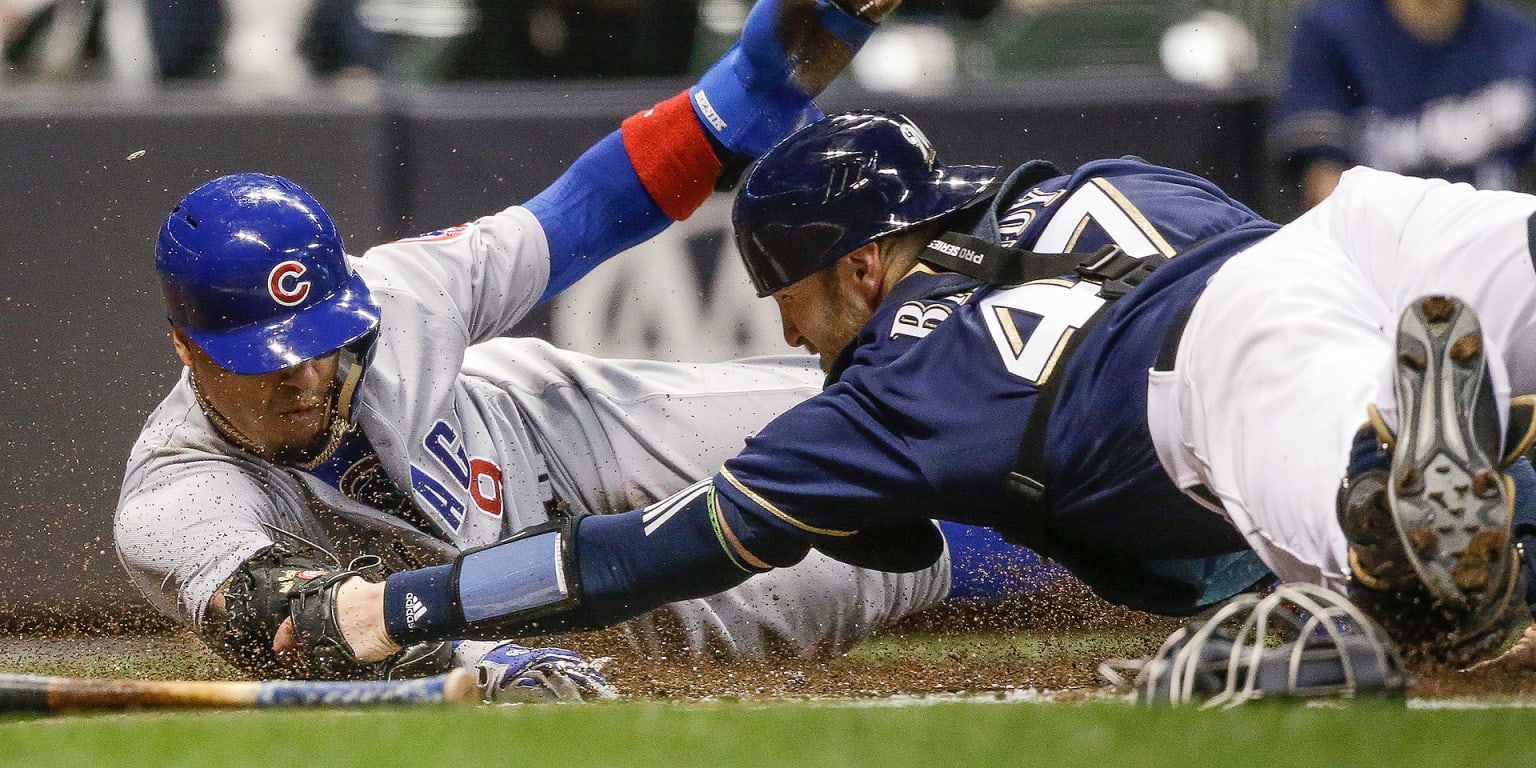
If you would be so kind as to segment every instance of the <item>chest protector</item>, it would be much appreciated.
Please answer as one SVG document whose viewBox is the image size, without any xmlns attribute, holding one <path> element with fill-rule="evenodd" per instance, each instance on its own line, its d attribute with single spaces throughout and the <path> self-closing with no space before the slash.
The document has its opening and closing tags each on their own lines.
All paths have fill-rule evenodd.
<svg viewBox="0 0 1536 768">
<path fill-rule="evenodd" d="M 1020 195 L 1041 182 L 1062 175 L 1054 165 L 1037 160 L 1016 169 L 974 223 L 960 231 L 947 232 L 932 240 L 918 258 L 926 264 L 1000 286 L 1014 286 L 1027 282 L 1075 274 L 1079 279 L 1100 285 L 1098 296 L 1106 302 L 1068 341 L 1057 367 L 1064 374 L 1054 376 L 1041 386 L 1008 479 L 1008 502 L 1019 512 L 1014 521 L 995 527 L 1006 541 L 1031 548 L 1044 557 L 1061 561 L 1104 598 L 1141 610 L 1171 615 L 1191 614 L 1203 607 L 1201 586 L 1192 582 L 1193 571 L 1218 572 L 1226 569 L 1224 561 L 1252 553 L 1243 553 L 1215 558 L 1197 568 L 1160 561 L 1145 561 L 1075 545 L 1060 538 L 1050 531 L 1049 477 L 1045 447 L 1049 418 L 1058 393 L 1072 378 L 1066 361 L 1116 302 L 1169 260 L 1159 254 L 1135 258 L 1112 244 L 1092 253 L 1041 253 L 1002 246 L 998 218 Z"/>
</svg>

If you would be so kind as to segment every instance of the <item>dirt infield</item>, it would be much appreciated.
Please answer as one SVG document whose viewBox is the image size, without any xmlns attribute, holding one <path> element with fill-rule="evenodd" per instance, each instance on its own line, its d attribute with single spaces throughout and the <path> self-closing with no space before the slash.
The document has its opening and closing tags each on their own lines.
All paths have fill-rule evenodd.
<svg viewBox="0 0 1536 768">
<path fill-rule="evenodd" d="M 948 605 L 920 614 L 862 644 L 845 656 L 824 660 L 784 659 L 752 664 L 693 658 L 682 652 L 639 655 L 611 630 L 551 638 L 593 656 L 612 656 L 605 670 L 615 685 L 631 697 L 662 700 L 697 699 L 859 698 L 1030 690 L 1051 692 L 1066 698 L 1101 696 L 1112 693 L 1095 674 L 1099 663 L 1110 658 L 1143 658 L 1151 655 L 1179 622 L 1110 606 L 1074 583 L 1000 606 Z M 105 631 L 31 632 L 0 637 L 0 671 L 97 677 L 239 679 L 239 673 L 208 651 L 191 634 L 156 626 L 140 632 Z M 1414 698 L 1536 702 L 1536 675 L 1484 675 L 1420 668 L 1410 695 Z"/>
<path fill-rule="evenodd" d="M 1094 670 L 1104 658 L 1149 655 L 1178 622 L 1112 607 L 1073 582 L 999 607 L 949 604 L 913 617 L 865 642 L 847 655 L 825 660 L 781 659 L 759 664 L 725 663 L 717 660 L 691 658 L 681 651 L 659 657 L 635 655 L 615 634 L 600 632 L 567 637 L 571 644 L 591 654 L 611 656 L 610 679 L 628 694 L 659 698 L 743 698 L 880 696 L 1031 689 L 1074 690 L 1101 687 Z"/>
<path fill-rule="evenodd" d="M 1074 583 L 1000 606 L 948 605 L 920 614 L 860 645 L 847 655 L 823 660 L 788 658 L 752 664 L 691 657 L 680 648 L 657 655 L 639 654 L 614 630 L 583 633 L 539 640 L 576 648 L 591 656 L 612 656 L 605 670 L 613 683 L 630 696 L 659 699 L 769 699 L 787 697 L 870 697 L 1015 690 L 1086 690 L 1102 688 L 1093 671 L 1104 658 L 1149 656 L 1178 622 L 1114 608 Z M 0 671 L 101 677 L 239 679 L 240 673 L 206 649 L 190 634 L 164 625 L 131 627 L 78 624 L 61 628 L 31 629 L 0 636 Z"/>
</svg>

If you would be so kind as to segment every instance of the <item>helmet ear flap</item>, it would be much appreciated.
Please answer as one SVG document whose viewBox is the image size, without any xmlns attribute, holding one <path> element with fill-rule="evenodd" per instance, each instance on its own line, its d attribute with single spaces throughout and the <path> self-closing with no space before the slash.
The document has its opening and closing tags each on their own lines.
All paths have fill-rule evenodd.
<svg viewBox="0 0 1536 768">
<path fill-rule="evenodd" d="M 1402 661 L 1385 632 L 1370 618 L 1340 594 L 1312 585 L 1289 583 L 1266 596 L 1247 594 L 1231 599 L 1206 618 L 1174 631 L 1152 659 L 1131 666 L 1140 666 L 1133 685 L 1137 703 L 1173 705 L 1199 702 L 1202 708 L 1231 707 L 1258 698 L 1402 696 L 1408 684 Z M 1107 662 L 1100 672 L 1114 680 L 1126 662 Z"/>
<path fill-rule="evenodd" d="M 339 357 L 337 375 L 339 382 L 335 407 L 336 417 L 340 422 L 351 424 L 354 419 L 353 405 L 356 394 L 371 361 L 378 333 L 376 329 L 342 348 Z"/>
</svg>

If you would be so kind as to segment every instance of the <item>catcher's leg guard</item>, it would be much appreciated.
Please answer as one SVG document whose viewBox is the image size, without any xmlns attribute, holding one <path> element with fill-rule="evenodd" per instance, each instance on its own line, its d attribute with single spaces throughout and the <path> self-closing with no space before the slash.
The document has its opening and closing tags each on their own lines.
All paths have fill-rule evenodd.
<svg viewBox="0 0 1536 768">
<path fill-rule="evenodd" d="M 1402 314 L 1397 335 L 1394 386 L 1399 408 L 1399 430 L 1393 436 L 1372 408 L 1371 421 L 1356 437 L 1349 473 L 1340 491 L 1338 513 L 1343 531 L 1350 544 L 1351 596 L 1377 618 L 1399 643 L 1455 647 L 1488 643 L 1509 601 L 1518 577 L 1511 536 L 1514 485 L 1502 469 L 1525 445 L 1505 451 L 1478 320 L 1469 306 L 1454 297 L 1430 296 L 1418 300 Z M 1526 434 L 1511 435 L 1512 442 L 1528 443 Z M 1524 419 L 1511 419 L 1512 429 Z"/>
</svg>

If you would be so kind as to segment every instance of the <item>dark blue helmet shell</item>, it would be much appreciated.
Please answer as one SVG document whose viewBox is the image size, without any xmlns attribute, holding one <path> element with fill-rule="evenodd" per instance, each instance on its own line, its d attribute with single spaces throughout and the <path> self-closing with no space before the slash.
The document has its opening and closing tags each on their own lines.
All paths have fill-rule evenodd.
<svg viewBox="0 0 1536 768">
<path fill-rule="evenodd" d="M 380 310 L 361 278 L 350 267 L 334 223 L 322 206 L 297 184 L 279 177 L 246 172 L 213 180 L 190 192 L 167 218 L 158 236 L 156 261 L 169 319 L 220 366 L 239 375 L 269 373 L 332 352 L 376 330 Z"/>
<path fill-rule="evenodd" d="M 893 112 L 861 111 L 830 115 L 794 133 L 773 148 L 752 168 L 738 193 L 733 210 L 733 224 L 738 247 L 759 296 L 767 296 L 836 262 L 840 257 L 880 237 L 906 230 L 989 198 L 997 189 L 1000 168 L 991 166 L 946 166 L 938 161 L 932 144 L 908 118 Z"/>
</svg>

